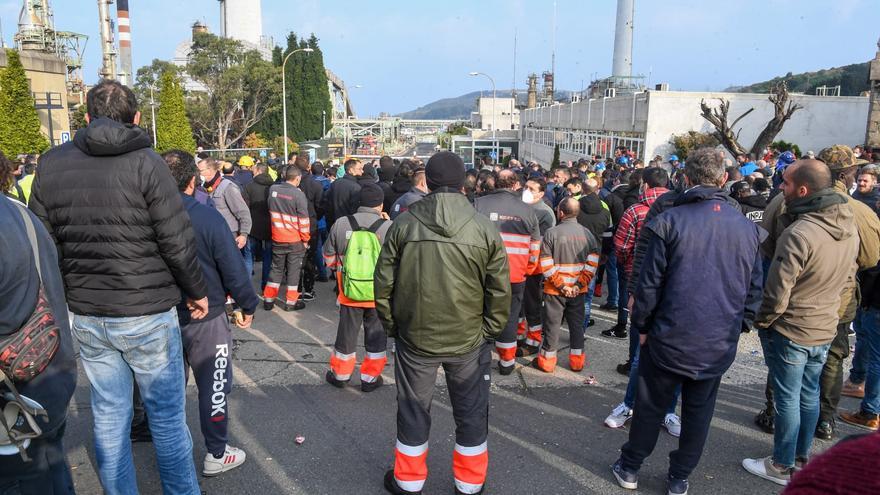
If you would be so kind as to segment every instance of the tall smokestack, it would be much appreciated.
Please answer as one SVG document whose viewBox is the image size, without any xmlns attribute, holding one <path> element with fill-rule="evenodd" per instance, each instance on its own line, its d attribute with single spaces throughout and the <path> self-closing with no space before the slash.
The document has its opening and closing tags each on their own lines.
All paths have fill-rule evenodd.
<svg viewBox="0 0 880 495">
<path fill-rule="evenodd" d="M 120 82 L 126 85 L 131 86 L 134 82 L 134 76 L 132 70 L 131 41 L 131 34 L 129 8 L 129 0 L 117 0 L 117 14 L 119 49 L 119 63 L 120 67 L 119 76 Z"/>
<path fill-rule="evenodd" d="M 117 79 L 116 66 L 116 59 L 117 53 L 114 44 L 113 30 L 111 23 L 109 7 L 110 0 L 98 0 L 98 4 L 102 55 L 102 65 L 99 74 L 104 79 Z"/>
<path fill-rule="evenodd" d="M 633 22 L 634 18 L 634 0 L 618 0 L 617 5 L 617 13 L 613 55 L 612 74 L 613 77 L 632 77 L 632 71 Z"/>
</svg>

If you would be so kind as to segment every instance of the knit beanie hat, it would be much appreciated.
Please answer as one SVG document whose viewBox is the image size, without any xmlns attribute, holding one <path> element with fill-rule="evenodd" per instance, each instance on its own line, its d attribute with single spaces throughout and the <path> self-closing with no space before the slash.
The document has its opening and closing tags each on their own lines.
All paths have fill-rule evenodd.
<svg viewBox="0 0 880 495">
<path fill-rule="evenodd" d="M 362 185 L 360 193 L 360 206 L 373 208 L 382 205 L 384 200 L 384 193 L 380 186 L 374 183 L 366 183 Z"/>
<path fill-rule="evenodd" d="M 461 189 L 464 183 L 466 174 L 463 160 L 457 154 L 448 151 L 435 154 L 428 160 L 425 171 L 427 184 L 428 188 L 433 191 L 442 187 L 447 187 L 455 189 Z"/>
</svg>

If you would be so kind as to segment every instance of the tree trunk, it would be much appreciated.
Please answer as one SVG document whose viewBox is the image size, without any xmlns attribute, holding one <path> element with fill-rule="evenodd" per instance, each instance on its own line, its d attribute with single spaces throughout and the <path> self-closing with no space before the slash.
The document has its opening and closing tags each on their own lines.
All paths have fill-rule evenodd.
<svg viewBox="0 0 880 495">
<path fill-rule="evenodd" d="M 794 112 L 804 107 L 789 100 L 789 92 L 784 81 L 775 86 L 768 100 L 774 104 L 774 116 L 759 135 L 751 149 L 752 155 L 757 158 L 761 156 L 764 149 L 768 148 L 778 134 L 782 129 L 786 121 L 790 119 Z"/>
<path fill-rule="evenodd" d="M 754 108 L 748 110 L 734 121 L 733 124 L 728 124 L 728 115 L 730 102 L 719 98 L 720 104 L 717 108 L 712 108 L 703 100 L 701 100 L 701 116 L 715 127 L 715 135 L 719 142 L 734 156 L 746 153 L 745 148 L 738 141 L 738 136 L 734 133 L 733 128 L 739 121 L 754 110 Z"/>
</svg>

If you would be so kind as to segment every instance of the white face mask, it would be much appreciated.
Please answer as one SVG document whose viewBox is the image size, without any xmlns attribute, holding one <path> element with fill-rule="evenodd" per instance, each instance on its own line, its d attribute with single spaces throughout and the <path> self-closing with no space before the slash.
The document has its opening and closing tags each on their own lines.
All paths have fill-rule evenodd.
<svg viewBox="0 0 880 495">
<path fill-rule="evenodd" d="M 534 195 L 533 194 L 528 188 L 524 189 L 522 195 L 522 199 L 525 203 L 529 204 L 533 204 L 535 201 Z"/>
</svg>

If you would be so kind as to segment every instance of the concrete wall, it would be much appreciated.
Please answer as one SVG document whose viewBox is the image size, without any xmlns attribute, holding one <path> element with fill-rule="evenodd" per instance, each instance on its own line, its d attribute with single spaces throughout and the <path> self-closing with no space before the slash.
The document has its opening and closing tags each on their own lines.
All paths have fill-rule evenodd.
<svg viewBox="0 0 880 495">
<path fill-rule="evenodd" d="M 740 129 L 739 142 L 748 149 L 775 112 L 766 94 L 715 93 L 711 92 L 672 92 L 650 91 L 649 96 L 649 116 L 645 139 L 645 157 L 649 159 L 656 155 L 666 156 L 674 150 L 669 142 L 672 134 L 681 134 L 688 131 L 711 132 L 714 128 L 700 116 L 700 101 L 704 99 L 716 106 L 720 97 L 730 101 L 729 120 L 733 120 L 752 107 L 756 109 L 736 125 Z M 804 107 L 796 112 L 775 139 L 796 143 L 804 153 L 810 149 L 818 153 L 822 148 L 835 144 L 853 145 L 862 142 L 865 135 L 868 112 L 868 97 L 823 97 L 808 95 L 792 95 L 792 99 Z"/>
<path fill-rule="evenodd" d="M 36 94 L 37 103 L 45 103 L 45 92 L 51 92 L 54 104 L 60 103 L 65 108 L 55 109 L 51 111 L 54 145 L 61 144 L 61 133 L 70 131 L 68 108 L 66 80 L 67 72 L 65 62 L 51 54 L 33 51 L 18 52 L 27 77 L 29 81 L 31 92 Z M 49 110 L 37 110 L 41 125 L 41 130 L 44 135 L 49 136 Z M 0 67 L 4 67 L 8 64 L 5 50 L 0 50 Z"/>
<path fill-rule="evenodd" d="M 535 127 L 544 128 L 555 128 L 589 130 L 598 130 L 622 132 L 645 132 L 648 113 L 647 96 L 644 92 L 636 95 L 614 98 L 602 98 L 524 110 L 521 117 L 521 125 L 525 127 L 530 124 Z"/>
</svg>

